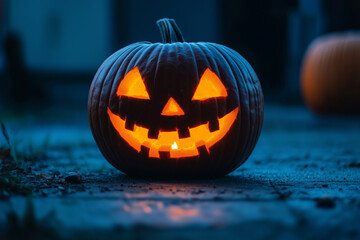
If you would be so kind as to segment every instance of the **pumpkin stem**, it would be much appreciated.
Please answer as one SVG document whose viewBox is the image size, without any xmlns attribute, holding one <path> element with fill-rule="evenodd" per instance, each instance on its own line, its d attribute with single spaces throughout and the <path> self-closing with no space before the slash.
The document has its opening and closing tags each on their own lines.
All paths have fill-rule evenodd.
<svg viewBox="0 0 360 240">
<path fill-rule="evenodd" d="M 174 19 L 164 18 L 162 19 L 161 19 L 156 22 L 160 30 L 161 35 L 163 43 L 169 43 L 180 42 L 184 42 L 184 39 L 182 34 Z"/>
</svg>

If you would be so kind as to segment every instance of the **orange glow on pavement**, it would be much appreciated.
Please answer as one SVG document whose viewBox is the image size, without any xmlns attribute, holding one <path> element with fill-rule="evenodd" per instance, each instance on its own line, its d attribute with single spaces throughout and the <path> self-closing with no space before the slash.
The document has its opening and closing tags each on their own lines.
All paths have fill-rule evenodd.
<svg viewBox="0 0 360 240">
<path fill-rule="evenodd" d="M 167 213 L 171 220 L 176 221 L 178 221 L 182 219 L 183 218 L 195 217 L 200 215 L 200 213 L 199 209 L 185 209 L 175 206 L 171 206 L 167 211 Z"/>
</svg>

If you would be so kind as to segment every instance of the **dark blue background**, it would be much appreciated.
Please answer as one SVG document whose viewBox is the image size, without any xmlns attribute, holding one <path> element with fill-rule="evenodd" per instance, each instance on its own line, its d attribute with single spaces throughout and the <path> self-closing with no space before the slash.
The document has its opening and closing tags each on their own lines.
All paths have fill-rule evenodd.
<svg viewBox="0 0 360 240">
<path fill-rule="evenodd" d="M 174 18 L 181 29 L 186 41 L 205 41 L 221 43 L 235 49 L 249 61 L 257 73 L 262 84 L 267 101 L 290 102 L 301 103 L 299 88 L 299 71 L 304 53 L 309 43 L 319 35 L 329 32 L 360 29 L 360 2 L 356 0 L 237 0 L 222 1 L 218 0 L 176 0 L 172 1 L 162 0 L 151 1 L 143 0 L 98 0 L 76 1 L 52 1 L 0 0 L 0 27 L 0 41 L 1 106 L 5 108 L 12 105 L 28 103 L 33 106 L 40 106 L 45 103 L 57 103 L 86 105 L 87 91 L 93 76 L 100 65 L 111 53 L 133 42 L 142 41 L 156 42 L 161 40 L 156 24 L 156 20 L 165 17 Z"/>
</svg>

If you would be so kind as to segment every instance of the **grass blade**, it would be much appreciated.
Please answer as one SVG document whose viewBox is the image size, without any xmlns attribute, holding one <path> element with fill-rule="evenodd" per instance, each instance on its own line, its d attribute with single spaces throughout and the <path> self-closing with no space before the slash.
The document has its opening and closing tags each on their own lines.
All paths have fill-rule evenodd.
<svg viewBox="0 0 360 240">
<path fill-rule="evenodd" d="M 3 122 L 1 122 L 1 127 L 2 133 L 7 142 L 7 143 L 10 149 L 10 139 L 7 131 L 5 126 Z"/>
</svg>

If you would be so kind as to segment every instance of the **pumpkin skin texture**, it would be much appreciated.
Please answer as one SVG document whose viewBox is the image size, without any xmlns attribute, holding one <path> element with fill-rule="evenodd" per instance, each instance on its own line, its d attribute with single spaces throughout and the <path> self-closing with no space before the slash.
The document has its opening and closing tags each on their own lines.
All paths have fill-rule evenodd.
<svg viewBox="0 0 360 240">
<path fill-rule="evenodd" d="M 301 73 L 301 88 L 303 97 L 307 106 L 316 113 L 323 114 L 360 114 L 360 32 L 349 32 L 347 33 L 335 33 L 318 38 L 309 46 L 303 62 Z"/>
<path fill-rule="evenodd" d="M 229 173 L 245 162 L 251 153 L 259 137 L 263 122 L 264 106 L 262 90 L 256 74 L 249 64 L 240 54 L 229 48 L 218 44 L 205 42 L 191 43 L 184 42 L 182 35 L 173 19 L 161 19 L 158 23 L 164 43 L 141 42 L 132 44 L 121 49 L 105 60 L 98 70 L 91 85 L 88 101 L 88 113 L 91 129 L 95 140 L 105 158 L 115 167 L 126 174 L 137 177 L 164 178 L 190 178 L 219 177 Z"/>
</svg>

